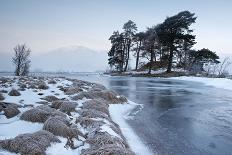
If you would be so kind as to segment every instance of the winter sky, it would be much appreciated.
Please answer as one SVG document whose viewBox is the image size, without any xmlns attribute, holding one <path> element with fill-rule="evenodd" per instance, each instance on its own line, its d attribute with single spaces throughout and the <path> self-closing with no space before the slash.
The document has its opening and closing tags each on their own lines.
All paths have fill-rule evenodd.
<svg viewBox="0 0 232 155">
<path fill-rule="evenodd" d="M 231 18 L 232 12 L 232 0 L 113 0 L 39 0 L 0 0 L 0 52 L 6 52 L 11 51 L 13 47 L 18 43 L 26 43 L 32 48 L 34 52 L 45 52 L 56 48 L 74 45 L 80 45 L 95 49 L 107 50 L 110 46 L 108 39 L 114 30 L 120 30 L 123 24 L 130 19 L 137 23 L 139 30 L 145 30 L 147 26 L 151 26 L 161 22 L 168 16 L 172 16 L 180 11 L 187 10 L 195 13 L 198 17 L 196 23 L 193 27 L 197 36 L 197 48 L 201 48 L 206 47 L 219 52 L 228 53 L 232 51 L 231 41 L 232 29 L 232 22 Z"/>
</svg>

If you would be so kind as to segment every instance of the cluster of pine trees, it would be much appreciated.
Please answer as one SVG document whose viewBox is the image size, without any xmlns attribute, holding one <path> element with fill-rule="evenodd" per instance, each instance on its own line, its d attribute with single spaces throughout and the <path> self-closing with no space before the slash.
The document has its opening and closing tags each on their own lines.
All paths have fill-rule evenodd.
<svg viewBox="0 0 232 155">
<path fill-rule="evenodd" d="M 195 14 L 188 11 L 183 11 L 171 17 L 167 17 L 164 22 L 148 28 L 143 32 L 137 32 L 137 27 L 135 23 L 130 20 L 123 25 L 123 32 L 121 33 L 118 31 L 113 32 L 109 39 L 111 42 L 111 48 L 108 53 L 109 58 L 108 62 L 112 70 L 119 72 L 124 72 L 128 70 L 128 65 L 130 58 L 131 52 L 135 56 L 136 62 L 135 70 L 141 69 L 141 66 L 139 65 L 144 58 L 148 60 L 147 64 L 143 65 L 150 71 L 148 72 L 150 75 L 152 69 L 167 68 L 167 72 L 171 72 L 173 66 L 187 70 L 195 71 L 203 71 L 203 65 L 208 62 L 215 63 L 219 63 L 217 54 L 205 48 L 200 50 L 195 50 L 191 48 L 196 44 L 195 38 L 197 37 L 193 33 L 193 29 L 190 29 L 190 26 L 197 20 Z"/>
</svg>

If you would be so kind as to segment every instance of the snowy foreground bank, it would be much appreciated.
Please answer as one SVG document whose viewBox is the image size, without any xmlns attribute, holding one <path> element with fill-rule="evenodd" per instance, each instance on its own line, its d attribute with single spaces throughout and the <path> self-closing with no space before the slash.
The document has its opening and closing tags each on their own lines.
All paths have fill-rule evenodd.
<svg viewBox="0 0 232 155">
<path fill-rule="evenodd" d="M 114 92 L 107 90 L 104 86 L 83 81 L 60 78 L 28 77 L 17 78 L 15 77 L 2 77 L 0 80 L 0 155 L 22 154 L 23 155 L 29 154 L 33 155 L 38 154 L 59 155 L 76 155 L 80 154 L 85 155 L 102 155 L 109 154 L 116 155 L 151 154 L 144 144 L 143 144 L 125 121 L 125 117 L 134 107 L 139 106 L 129 101 L 125 97 L 121 96 Z"/>
<path fill-rule="evenodd" d="M 231 79 L 221 78 L 215 78 L 199 77 L 192 77 L 183 76 L 179 77 L 173 77 L 169 79 L 183 80 L 188 81 L 199 82 L 204 84 L 208 86 L 212 86 L 218 88 L 229 90 L 232 90 L 232 81 Z"/>
</svg>

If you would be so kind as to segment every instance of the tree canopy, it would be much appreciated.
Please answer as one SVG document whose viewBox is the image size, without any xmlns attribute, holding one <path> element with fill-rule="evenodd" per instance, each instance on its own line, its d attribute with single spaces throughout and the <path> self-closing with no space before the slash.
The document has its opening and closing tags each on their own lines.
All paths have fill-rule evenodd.
<svg viewBox="0 0 232 155">
<path fill-rule="evenodd" d="M 132 52 L 136 59 L 136 63 L 135 70 L 143 69 L 147 69 L 149 74 L 154 69 L 165 68 L 168 73 L 172 71 L 173 66 L 175 67 L 179 67 L 186 70 L 190 70 L 197 62 L 202 68 L 202 64 L 209 62 L 218 63 L 219 58 L 216 53 L 204 48 L 205 49 L 198 50 L 192 49 L 196 43 L 195 39 L 196 37 L 193 33 L 193 29 L 191 29 L 191 25 L 195 23 L 197 18 L 194 13 L 187 11 L 182 11 L 173 16 L 167 18 L 162 22 L 146 29 L 145 31 L 137 32 L 137 27 L 135 23 L 130 20 L 123 25 L 121 34 L 119 31 L 115 31 L 110 38 L 111 44 L 111 48 L 108 53 L 109 57 L 109 63 L 112 69 L 120 72 L 124 72 L 128 70 L 128 65 Z"/>
</svg>

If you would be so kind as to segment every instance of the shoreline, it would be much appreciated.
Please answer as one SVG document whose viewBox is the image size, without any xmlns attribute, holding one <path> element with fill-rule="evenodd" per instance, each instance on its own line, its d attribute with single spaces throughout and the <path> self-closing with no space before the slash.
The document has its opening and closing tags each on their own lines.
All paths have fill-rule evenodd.
<svg viewBox="0 0 232 155">
<path fill-rule="evenodd" d="M 153 78 L 152 77 L 163 78 L 178 77 L 191 75 L 185 72 L 175 72 L 173 71 L 169 73 L 164 72 L 162 73 L 155 73 L 151 74 L 145 73 L 109 73 L 105 75 L 116 76 L 121 76 L 136 77 L 149 77 Z"/>
<path fill-rule="evenodd" d="M 0 123 L 0 129 L 2 132 L 0 139 L 0 153 L 7 154 L 7 149 L 9 154 L 13 152 L 26 153 L 24 152 L 31 153 L 36 150 L 37 153 L 56 154 L 92 154 L 101 152 L 102 153 L 109 151 L 116 154 L 121 153 L 130 155 L 134 154 L 140 154 L 128 143 L 127 136 L 123 134 L 121 126 L 116 124 L 121 122 L 115 122 L 111 113 L 112 110 L 111 105 L 120 106 L 130 106 L 129 102 L 125 97 L 107 89 L 102 85 L 85 81 L 64 78 L 46 77 L 10 77 L 12 78 L 0 77 L 0 88 L 3 99 L 0 103 L 0 107 L 7 106 L 5 108 L 1 108 Z M 23 142 L 25 145 L 19 142 L 23 148 L 19 147 L 16 151 L 6 144 L 17 141 L 21 138 L 18 135 L 35 138 L 39 134 L 51 135 L 56 142 L 55 143 L 50 139 L 46 139 L 47 145 L 43 147 L 32 142 Z M 12 108 L 18 112 L 10 116 L 6 112 L 6 108 L 11 109 Z M 9 95 L 14 88 L 21 95 L 11 96 Z M 18 131 L 11 131 L 11 128 L 18 128 Z M 31 146 L 37 146 L 38 150 L 32 149 Z M 67 133 L 63 131 L 69 131 L 73 134 Z M 59 124 L 50 123 L 54 121 Z M 61 130 L 58 128 L 65 128 L 65 130 Z M 120 116 L 118 117 L 122 118 L 125 116 Z M 138 144 L 142 144 L 141 142 L 137 142 Z M 46 110 L 50 111 L 48 114 Z"/>
</svg>

